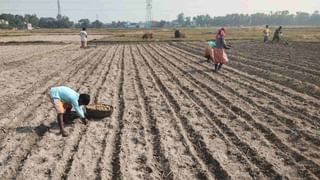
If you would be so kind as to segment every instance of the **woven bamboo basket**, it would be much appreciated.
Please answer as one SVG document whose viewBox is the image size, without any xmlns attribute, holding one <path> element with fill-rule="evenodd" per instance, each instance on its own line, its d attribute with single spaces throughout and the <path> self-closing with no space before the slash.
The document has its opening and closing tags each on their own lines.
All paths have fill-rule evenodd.
<svg viewBox="0 0 320 180">
<path fill-rule="evenodd" d="M 107 117 L 111 115 L 113 111 L 113 106 L 105 104 L 91 104 L 87 106 L 86 107 L 86 112 L 88 117 L 91 118 L 103 118 Z"/>
</svg>

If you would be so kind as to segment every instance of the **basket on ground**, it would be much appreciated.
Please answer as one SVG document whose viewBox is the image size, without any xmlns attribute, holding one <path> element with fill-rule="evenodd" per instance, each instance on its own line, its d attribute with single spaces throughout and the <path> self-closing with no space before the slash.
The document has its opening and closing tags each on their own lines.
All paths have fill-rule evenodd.
<svg viewBox="0 0 320 180">
<path fill-rule="evenodd" d="M 111 115 L 113 111 L 113 106 L 105 104 L 91 104 L 87 106 L 86 107 L 86 112 L 88 117 L 91 118 L 102 118 L 107 117 Z"/>
</svg>

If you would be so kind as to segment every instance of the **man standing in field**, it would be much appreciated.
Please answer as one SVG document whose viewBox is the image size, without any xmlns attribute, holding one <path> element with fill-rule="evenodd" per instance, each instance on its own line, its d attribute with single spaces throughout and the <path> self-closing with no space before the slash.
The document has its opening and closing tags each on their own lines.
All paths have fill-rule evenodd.
<svg viewBox="0 0 320 180">
<path fill-rule="evenodd" d="M 64 119 L 63 115 L 66 113 L 70 113 L 72 108 L 74 108 L 74 109 L 81 119 L 81 121 L 85 124 L 89 123 L 86 119 L 85 114 L 83 110 L 80 106 L 84 105 L 88 105 L 90 101 L 90 96 L 87 94 L 79 94 L 75 91 L 68 87 L 64 86 L 60 86 L 58 87 L 52 87 L 49 91 L 49 96 L 54 107 L 57 113 L 57 118 L 60 129 L 60 131 L 63 137 L 67 137 L 68 133 L 64 130 Z"/>
<path fill-rule="evenodd" d="M 268 25 L 266 25 L 266 27 L 263 32 L 264 36 L 264 43 L 268 42 L 269 40 L 270 30 Z"/>
<path fill-rule="evenodd" d="M 80 31 L 81 44 L 80 48 L 86 48 L 87 46 L 87 35 L 86 28 L 82 28 L 82 31 Z"/>
</svg>

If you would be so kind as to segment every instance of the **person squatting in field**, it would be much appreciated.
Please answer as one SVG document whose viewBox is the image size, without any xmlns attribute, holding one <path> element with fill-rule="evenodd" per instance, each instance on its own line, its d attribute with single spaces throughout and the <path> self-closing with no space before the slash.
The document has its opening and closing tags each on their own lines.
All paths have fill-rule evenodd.
<svg viewBox="0 0 320 180">
<path fill-rule="evenodd" d="M 87 46 L 87 35 L 86 28 L 82 28 L 82 30 L 80 32 L 81 45 L 80 48 L 86 48 Z"/>
<path fill-rule="evenodd" d="M 220 28 L 216 36 L 216 46 L 214 49 L 214 62 L 215 66 L 214 71 L 217 72 L 222 68 L 223 64 L 225 64 L 229 61 L 224 49 L 230 49 L 230 46 L 227 45 L 225 39 L 226 32 L 225 28 Z"/>
<path fill-rule="evenodd" d="M 269 41 L 270 31 L 269 27 L 267 24 L 266 27 L 263 31 L 264 37 L 264 43 L 267 43 Z"/>
<path fill-rule="evenodd" d="M 214 49 L 216 45 L 214 40 L 210 40 L 209 42 L 208 40 L 208 45 L 205 49 L 205 53 L 204 57 L 207 58 L 207 62 L 210 62 L 210 59 L 213 63 L 214 61 Z"/>
<path fill-rule="evenodd" d="M 87 124 L 88 122 L 86 118 L 85 113 L 81 107 L 79 106 L 85 106 L 89 104 L 90 100 L 90 95 L 86 94 L 80 94 L 68 87 L 64 86 L 59 86 L 57 87 L 53 87 L 49 90 L 48 94 L 53 105 L 57 113 L 57 118 L 60 129 L 60 133 L 65 137 L 69 135 L 68 134 L 64 129 L 64 116 L 62 116 L 66 113 L 70 113 L 72 108 L 74 108 L 74 109 L 79 116 L 81 120 L 84 124 Z"/>
</svg>

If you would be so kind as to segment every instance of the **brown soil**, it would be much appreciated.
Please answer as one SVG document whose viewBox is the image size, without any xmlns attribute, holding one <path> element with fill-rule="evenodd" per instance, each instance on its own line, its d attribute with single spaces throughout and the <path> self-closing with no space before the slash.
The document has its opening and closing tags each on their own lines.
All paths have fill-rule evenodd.
<svg viewBox="0 0 320 180">
<path fill-rule="evenodd" d="M 37 41 L 58 42 L 66 42 L 64 43 L 73 42 L 79 42 L 80 45 L 80 36 L 78 35 L 49 35 L 45 34 L 47 35 L 38 35 L 20 36 L 0 36 L 0 42 L 13 42 L 11 41 L 19 42 L 23 43 L 24 42 Z M 108 37 L 108 35 L 91 35 L 89 32 L 88 40 L 99 39 Z"/>
<path fill-rule="evenodd" d="M 218 73 L 214 73 L 212 64 L 207 62 L 203 55 L 206 44 L 202 42 L 173 42 L 169 43 L 119 44 L 114 43 L 84 50 L 75 45 L 52 45 L 4 46 L 0 48 L 0 82 L 1 86 L 0 99 L 0 179 L 320 179 L 320 64 L 319 60 L 320 44 L 308 44 L 296 43 L 289 46 L 251 42 L 233 43 L 232 50 L 227 51 L 231 61 Z M 55 118 L 56 114 L 46 95 L 48 88 L 57 85 L 65 85 L 91 95 L 93 102 L 109 104 L 114 107 L 112 116 L 99 120 L 91 120 L 87 127 L 77 119 L 65 127 L 71 136 L 65 138 L 61 137 Z"/>
</svg>

